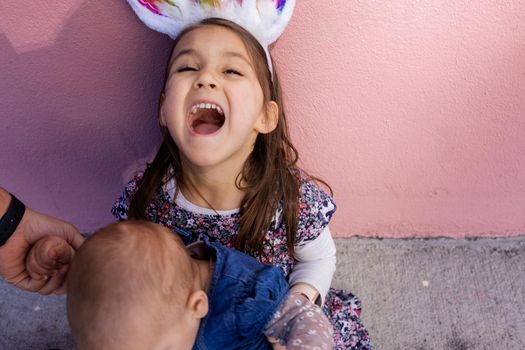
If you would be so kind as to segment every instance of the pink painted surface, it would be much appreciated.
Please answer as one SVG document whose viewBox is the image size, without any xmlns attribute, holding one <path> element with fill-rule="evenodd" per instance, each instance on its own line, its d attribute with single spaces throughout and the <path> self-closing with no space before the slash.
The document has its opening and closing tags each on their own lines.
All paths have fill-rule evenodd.
<svg viewBox="0 0 525 350">
<path fill-rule="evenodd" d="M 331 183 L 339 208 L 331 228 L 338 236 L 423 237 L 507 236 L 525 234 L 525 17 L 525 2 L 516 0 L 385 2 L 334 0 L 329 7 L 313 0 L 300 0 L 289 28 L 273 51 L 284 87 L 292 132 L 305 168 Z M 131 171 L 151 156 L 159 140 L 154 112 L 171 41 L 139 24 L 124 1 L 98 2 L 75 0 L 56 0 L 52 6 L 33 3 L 30 7 L 0 0 L 0 183 L 37 209 L 71 221 L 87 232 L 111 221 L 109 209 Z"/>
</svg>

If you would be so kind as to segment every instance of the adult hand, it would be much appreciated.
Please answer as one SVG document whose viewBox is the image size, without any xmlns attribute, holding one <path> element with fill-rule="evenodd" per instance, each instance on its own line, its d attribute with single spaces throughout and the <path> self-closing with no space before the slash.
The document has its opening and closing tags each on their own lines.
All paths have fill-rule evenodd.
<svg viewBox="0 0 525 350">
<path fill-rule="evenodd" d="M 42 256 L 40 262 L 43 266 L 55 266 L 58 261 L 62 267 L 58 269 L 58 276 L 48 279 L 43 279 L 33 278 L 26 269 L 26 257 L 31 247 L 41 238 L 51 235 L 63 238 L 70 246 L 76 250 L 83 243 L 84 239 L 73 225 L 49 216 L 38 213 L 26 207 L 25 214 L 16 230 L 6 243 L 0 249 L 0 276 L 4 278 L 7 282 L 21 289 L 34 292 L 38 292 L 42 294 L 48 294 L 54 292 L 64 292 L 60 288 L 67 272 L 67 267 L 72 257 L 68 249 L 61 248 L 56 250 L 56 257 L 54 254 Z"/>
<path fill-rule="evenodd" d="M 69 268 L 69 264 L 72 260 L 75 254 L 75 250 L 63 238 L 56 236 L 47 236 L 37 241 L 32 247 L 26 259 L 26 270 L 35 285 L 40 281 L 42 286 L 37 292 L 41 294 L 46 295 L 52 292 L 56 294 L 63 294 L 66 290 L 65 278 Z"/>
</svg>

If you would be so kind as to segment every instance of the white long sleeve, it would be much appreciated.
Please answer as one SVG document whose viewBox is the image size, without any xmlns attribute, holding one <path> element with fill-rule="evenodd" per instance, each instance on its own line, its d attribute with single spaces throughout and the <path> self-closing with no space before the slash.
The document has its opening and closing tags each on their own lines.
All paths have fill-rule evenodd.
<svg viewBox="0 0 525 350">
<path fill-rule="evenodd" d="M 289 277 L 289 283 L 291 287 L 299 283 L 305 283 L 311 286 L 317 290 L 321 299 L 321 305 L 323 305 L 325 297 L 330 287 L 331 283 L 336 267 L 336 248 L 328 225 L 316 239 L 309 241 L 302 245 L 296 245 L 294 256 L 297 262 Z"/>
</svg>

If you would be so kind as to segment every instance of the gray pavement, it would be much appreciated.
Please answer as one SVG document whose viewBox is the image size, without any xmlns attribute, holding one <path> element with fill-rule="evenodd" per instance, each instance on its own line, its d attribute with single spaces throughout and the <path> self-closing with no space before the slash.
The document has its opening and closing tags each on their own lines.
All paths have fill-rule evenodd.
<svg viewBox="0 0 525 350">
<path fill-rule="evenodd" d="M 443 239 L 419 240 L 381 240 L 356 238 L 337 240 L 338 254 L 338 267 L 333 286 L 351 290 L 363 300 L 362 318 L 370 333 L 376 350 L 412 349 L 417 350 L 434 349 L 447 350 L 486 349 L 525 349 L 525 237 L 505 239 L 453 240 Z M 0 280 L 0 350 L 47 349 L 71 349 L 72 345 L 65 314 L 65 298 L 57 296 L 44 297 L 16 290 Z"/>
</svg>

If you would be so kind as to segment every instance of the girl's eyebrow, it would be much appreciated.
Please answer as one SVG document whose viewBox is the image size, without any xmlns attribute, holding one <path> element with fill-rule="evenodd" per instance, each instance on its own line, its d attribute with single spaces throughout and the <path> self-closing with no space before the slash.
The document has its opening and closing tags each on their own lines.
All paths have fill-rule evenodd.
<svg viewBox="0 0 525 350">
<path fill-rule="evenodd" d="M 250 66 L 251 66 L 251 64 L 249 60 L 244 57 L 245 56 L 237 52 L 232 51 L 228 51 L 224 53 L 223 56 L 226 56 L 239 58 L 244 61 L 244 62 Z"/>
<path fill-rule="evenodd" d="M 180 57 L 186 55 L 195 55 L 197 54 L 196 50 L 192 49 L 183 49 L 185 50 L 181 50 L 177 55 L 173 57 L 172 62 L 174 62 Z"/>
<path fill-rule="evenodd" d="M 195 55 L 199 56 L 196 50 L 190 48 L 188 49 L 184 49 L 180 51 L 177 55 L 173 57 L 172 62 L 172 63 L 182 56 L 188 55 L 190 56 Z M 239 58 L 244 61 L 244 62 L 250 66 L 251 66 L 251 64 L 249 60 L 245 58 L 243 54 L 233 51 L 228 51 L 223 53 L 223 57 L 224 56 Z"/>
</svg>

